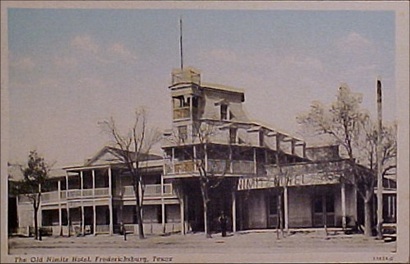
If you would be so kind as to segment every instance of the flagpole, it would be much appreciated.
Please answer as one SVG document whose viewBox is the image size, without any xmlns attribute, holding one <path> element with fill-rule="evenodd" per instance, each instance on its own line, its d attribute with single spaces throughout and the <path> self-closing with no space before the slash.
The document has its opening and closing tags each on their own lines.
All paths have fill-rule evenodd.
<svg viewBox="0 0 410 264">
<path fill-rule="evenodd" d="M 383 218 L 383 186 L 382 163 L 382 145 L 381 147 L 382 141 L 382 135 L 381 137 L 382 131 L 382 85 L 379 77 L 377 80 L 377 146 L 376 150 L 377 170 L 377 226 L 378 240 L 383 238 L 382 230 Z"/>
<path fill-rule="evenodd" d="M 180 65 L 182 71 L 183 69 L 183 44 L 182 29 L 182 18 L 180 18 Z"/>
</svg>

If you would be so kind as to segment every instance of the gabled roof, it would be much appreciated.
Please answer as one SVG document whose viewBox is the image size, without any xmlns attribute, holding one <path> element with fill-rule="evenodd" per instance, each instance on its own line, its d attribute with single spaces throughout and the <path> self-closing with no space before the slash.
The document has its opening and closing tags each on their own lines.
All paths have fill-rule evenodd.
<svg viewBox="0 0 410 264">
<path fill-rule="evenodd" d="M 22 169 L 23 169 L 23 166 L 19 164 L 8 164 L 8 176 L 9 180 L 14 181 L 18 181 L 23 180 L 24 177 Z M 65 172 L 63 169 L 59 168 L 51 168 L 48 174 L 49 179 L 50 178 L 56 178 L 63 177 L 65 176 Z"/>
<path fill-rule="evenodd" d="M 84 164 L 84 166 L 88 166 L 104 164 L 111 164 L 118 163 L 122 162 L 122 150 L 120 149 L 108 146 L 104 146 L 101 150 L 96 153 L 92 158 L 87 160 Z M 150 154 L 139 154 L 141 155 L 139 159 L 139 161 L 141 161 L 162 160 L 162 157 L 158 155 Z M 137 152 L 131 152 L 131 155 L 136 159 Z"/>
</svg>

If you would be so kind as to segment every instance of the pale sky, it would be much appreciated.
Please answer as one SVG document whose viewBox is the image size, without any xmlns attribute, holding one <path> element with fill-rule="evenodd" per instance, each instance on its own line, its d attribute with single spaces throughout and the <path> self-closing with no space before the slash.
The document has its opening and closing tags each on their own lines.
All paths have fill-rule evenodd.
<svg viewBox="0 0 410 264">
<path fill-rule="evenodd" d="M 169 89 L 172 68 L 179 68 L 179 17 L 183 18 L 184 64 L 201 70 L 203 82 L 215 83 L 242 88 L 245 92 L 245 107 L 250 117 L 297 136 L 298 127 L 295 117 L 308 109 L 313 99 L 328 103 L 334 101 L 339 85 L 344 81 L 352 90 L 364 94 L 363 106 L 375 116 L 375 82 L 379 75 L 383 80 L 383 118 L 391 121 L 395 119 L 396 106 L 395 67 L 395 13 L 391 11 L 322 11 L 272 10 L 227 10 L 129 9 L 125 10 L 93 9 L 14 9 L 8 11 L 9 85 L 9 161 L 23 163 L 31 149 L 36 149 L 50 161 L 56 161 L 56 167 L 81 163 L 102 148 L 110 139 L 102 132 L 97 122 L 112 116 L 124 126 L 132 121 L 134 109 L 143 106 L 147 109 L 150 124 L 162 129 L 171 128 L 171 107 Z"/>
</svg>

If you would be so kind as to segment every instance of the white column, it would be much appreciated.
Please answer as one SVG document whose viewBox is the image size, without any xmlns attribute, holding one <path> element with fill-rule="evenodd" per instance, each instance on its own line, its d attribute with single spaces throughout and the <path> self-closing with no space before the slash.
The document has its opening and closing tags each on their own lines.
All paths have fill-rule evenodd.
<svg viewBox="0 0 410 264">
<path fill-rule="evenodd" d="M 196 146 L 194 144 L 193 148 L 193 152 L 194 166 L 194 171 L 197 171 L 197 162 L 196 164 L 197 160 Z"/>
<path fill-rule="evenodd" d="M 204 153 L 205 157 L 204 155 L 205 163 L 205 171 L 208 171 L 208 157 L 207 150 L 207 146 L 205 143 L 204 148 Z"/>
<path fill-rule="evenodd" d="M 181 228 L 181 235 L 185 235 L 185 225 L 184 204 L 184 199 L 182 196 L 180 199 L 180 212 Z"/>
<path fill-rule="evenodd" d="M 108 172 L 109 190 L 109 216 L 110 220 L 109 227 L 109 232 L 111 236 L 113 233 L 113 212 L 112 195 L 112 174 L 111 167 L 108 168 Z"/>
<path fill-rule="evenodd" d="M 286 186 L 284 186 L 284 221 L 285 227 L 284 225 L 285 231 L 286 232 L 287 232 L 289 228 L 289 218 L 288 201 L 288 187 Z"/>
<path fill-rule="evenodd" d="M 165 214 L 166 213 L 165 210 L 164 193 L 164 182 L 163 175 L 161 175 L 161 215 L 162 229 L 164 234 L 166 231 Z"/>
<path fill-rule="evenodd" d="M 84 214 L 83 197 L 83 186 L 84 188 L 83 179 L 83 172 L 81 169 L 80 174 L 80 184 L 81 200 L 81 206 L 80 204 L 81 212 L 81 232 L 84 236 Z"/>
<path fill-rule="evenodd" d="M 236 224 L 236 195 L 234 190 L 232 193 L 232 218 L 233 232 L 235 233 L 237 231 Z"/>
<path fill-rule="evenodd" d="M 257 168 L 256 153 L 256 148 L 253 148 L 253 156 L 254 170 L 254 174 L 257 174 Z"/>
<path fill-rule="evenodd" d="M 93 168 L 92 173 L 92 185 L 93 193 L 93 197 L 95 197 L 95 171 Z"/>
<path fill-rule="evenodd" d="M 233 164 L 232 159 L 233 161 L 233 154 L 232 147 L 230 144 L 229 149 L 229 160 L 230 164 L 229 169 L 230 167 L 230 173 L 233 173 Z"/>
<path fill-rule="evenodd" d="M 84 207 L 82 203 L 81 208 L 81 231 L 84 236 L 85 230 L 85 221 L 84 210 L 85 212 Z"/>
<path fill-rule="evenodd" d="M 68 199 L 69 186 L 68 177 L 68 173 L 66 170 L 66 202 L 66 212 L 67 220 L 67 235 L 70 236 L 71 223 L 70 212 L 69 204 Z"/>
<path fill-rule="evenodd" d="M 345 183 L 342 182 L 341 185 L 341 200 L 342 218 L 342 226 L 344 230 L 346 227 L 346 202 L 345 187 Z"/>
<path fill-rule="evenodd" d="M 97 223 L 95 222 L 97 221 L 96 217 L 97 219 L 96 214 L 96 206 L 94 202 L 93 207 L 93 234 L 96 235 L 96 229 Z"/>
<path fill-rule="evenodd" d="M 62 218 L 61 201 L 61 182 L 62 181 L 58 180 L 58 199 L 59 203 L 58 201 L 59 218 L 60 235 L 62 235 Z"/>
<path fill-rule="evenodd" d="M 172 160 L 171 165 L 172 163 L 172 173 L 175 174 L 175 148 L 173 147 L 171 152 L 172 156 L 171 155 Z"/>
</svg>

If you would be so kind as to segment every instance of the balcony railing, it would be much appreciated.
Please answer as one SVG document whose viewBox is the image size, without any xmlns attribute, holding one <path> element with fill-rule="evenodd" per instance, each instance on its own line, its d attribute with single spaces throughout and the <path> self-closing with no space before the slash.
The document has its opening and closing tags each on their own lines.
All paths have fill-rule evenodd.
<svg viewBox="0 0 410 264">
<path fill-rule="evenodd" d="M 173 119 L 177 119 L 188 118 L 190 117 L 190 108 L 189 106 L 187 107 L 175 108 L 173 111 Z"/>
<path fill-rule="evenodd" d="M 252 161 L 236 160 L 232 161 L 226 160 L 209 159 L 208 162 L 207 172 L 220 173 L 247 174 L 254 174 L 255 170 L 262 173 L 261 168 L 255 168 L 255 163 Z M 172 163 L 172 162 L 165 164 L 165 174 L 180 174 L 198 172 L 198 170 L 195 166 L 194 161 L 188 160 L 186 161 L 179 161 Z"/>
<path fill-rule="evenodd" d="M 147 184 L 145 187 L 144 196 L 146 197 L 150 197 L 161 196 L 161 185 L 159 184 Z M 123 196 L 126 197 L 134 197 L 135 195 L 133 186 L 125 186 L 123 189 Z M 166 195 L 172 195 L 174 194 L 172 186 L 172 184 L 164 184 L 163 187 L 163 194 Z"/>
</svg>

